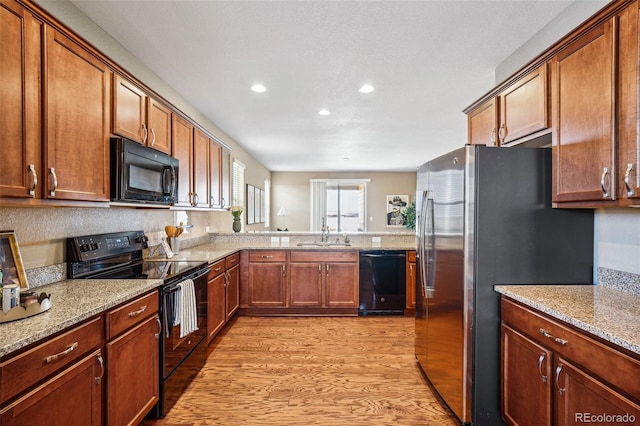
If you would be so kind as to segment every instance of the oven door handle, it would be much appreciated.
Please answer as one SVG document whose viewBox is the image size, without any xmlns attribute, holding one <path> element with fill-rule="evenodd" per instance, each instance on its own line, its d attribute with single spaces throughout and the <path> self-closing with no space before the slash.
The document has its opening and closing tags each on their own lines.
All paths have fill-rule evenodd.
<svg viewBox="0 0 640 426">
<path fill-rule="evenodd" d="M 172 293 L 178 290 L 178 284 L 188 279 L 194 280 L 194 281 L 208 274 L 209 271 L 208 268 L 203 268 L 192 275 L 186 276 L 181 279 L 173 284 L 163 286 L 163 293 L 168 294 Z"/>
</svg>

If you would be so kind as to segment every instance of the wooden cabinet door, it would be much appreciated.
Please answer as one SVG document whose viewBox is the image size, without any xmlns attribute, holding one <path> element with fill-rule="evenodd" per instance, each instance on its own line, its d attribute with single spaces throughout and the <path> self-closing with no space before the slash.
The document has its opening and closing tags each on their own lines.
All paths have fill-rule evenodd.
<svg viewBox="0 0 640 426">
<path fill-rule="evenodd" d="M 496 146 L 499 114 L 498 103 L 498 98 L 493 98 L 479 106 L 468 115 L 468 144 L 479 144 L 491 146 Z"/>
<path fill-rule="evenodd" d="M 551 64 L 553 68 L 553 107 L 556 129 L 553 140 L 553 202 L 612 200 L 616 198 L 616 181 L 614 138 L 615 94 L 614 43 L 613 24 L 610 20 L 598 26 L 574 42 L 552 59 Z"/>
<path fill-rule="evenodd" d="M 251 262 L 249 265 L 249 284 L 248 288 L 249 292 L 249 297 L 248 302 L 249 306 L 258 306 L 271 307 L 286 306 L 286 263 L 273 263 L 267 262 L 263 263 Z"/>
<path fill-rule="evenodd" d="M 240 281 L 240 277 L 239 266 L 237 265 L 226 271 L 226 319 L 229 319 L 236 313 L 239 308 L 240 300 L 239 295 Z"/>
<path fill-rule="evenodd" d="M 502 335 L 501 390 L 501 412 L 504 420 L 511 425 L 552 425 L 552 400 L 553 394 L 551 389 L 552 381 L 552 352 L 539 345 L 511 328 L 503 324 L 501 330 Z"/>
<path fill-rule="evenodd" d="M 209 145 L 210 145 L 208 136 L 196 128 L 194 132 L 193 149 L 193 186 L 192 203 L 194 207 L 209 207 Z"/>
<path fill-rule="evenodd" d="M 207 314 L 207 320 L 208 342 L 210 342 L 224 325 L 226 321 L 225 303 L 225 290 L 226 278 L 224 273 L 221 273 L 208 281 L 207 292 L 208 305 Z"/>
<path fill-rule="evenodd" d="M 159 399 L 159 333 L 161 333 L 159 320 L 156 314 L 145 321 L 119 337 L 107 343 L 106 347 L 108 364 L 107 369 L 107 425 L 139 424 Z"/>
<path fill-rule="evenodd" d="M 178 184 L 178 201 L 175 205 L 184 206 L 192 206 L 192 181 L 193 159 L 193 128 L 190 123 L 177 115 L 173 115 L 172 132 L 173 136 L 172 141 L 172 156 L 179 160 Z"/>
<path fill-rule="evenodd" d="M 231 205 L 231 154 L 229 149 L 222 147 L 221 170 L 221 192 L 222 208 L 229 208 Z"/>
<path fill-rule="evenodd" d="M 554 379 L 556 425 L 570 425 L 586 423 L 609 424 L 633 424 L 640 416 L 640 406 L 616 392 L 601 382 L 577 368 L 563 358 L 559 358 L 555 366 Z M 604 415 L 613 417 L 599 419 L 595 416 L 604 416 Z M 635 419 L 629 422 L 629 417 Z"/>
<path fill-rule="evenodd" d="M 640 175 L 638 171 L 640 167 L 640 141 L 638 117 L 639 112 L 638 81 L 640 70 L 638 66 L 638 58 L 640 50 L 639 40 L 639 11 L 636 2 L 632 4 L 621 12 L 619 18 L 618 55 L 619 81 L 616 102 L 618 110 L 618 178 L 619 198 L 634 200 L 636 205 L 640 199 Z"/>
<path fill-rule="evenodd" d="M 113 99 L 113 133 L 127 138 L 133 140 L 142 144 L 146 144 L 149 135 L 146 124 L 147 108 L 147 97 L 144 91 L 118 74 L 115 74 L 114 80 Z"/>
<path fill-rule="evenodd" d="M 500 145 L 504 145 L 540 130 L 547 129 L 548 123 L 547 68 L 547 64 L 543 64 L 540 68 L 522 78 L 500 94 L 500 125 L 498 131 L 498 136 L 500 140 Z"/>
<path fill-rule="evenodd" d="M 103 424 L 102 401 L 102 394 L 104 374 L 104 361 L 99 350 L 73 365 L 9 405 L 0 408 L 0 425 L 40 425 L 63 426 L 83 426 L 90 425 L 97 426 Z"/>
<path fill-rule="evenodd" d="M 0 164 L 0 197 L 40 198 L 42 194 L 42 172 L 41 151 L 42 147 L 41 96 L 41 81 L 43 30 L 43 24 L 35 19 L 32 14 L 24 9 L 14 0 L 0 0 L 0 72 L 0 147 L 2 147 L 2 164 Z"/>
<path fill-rule="evenodd" d="M 325 275 L 326 307 L 358 307 L 358 296 L 359 292 L 358 279 L 358 264 L 350 263 L 324 263 Z"/>
<path fill-rule="evenodd" d="M 314 306 L 319 307 L 323 305 L 323 263 L 301 263 L 293 262 L 290 265 L 289 305 L 302 307 L 307 306 Z"/>
<path fill-rule="evenodd" d="M 210 188 L 210 199 L 209 203 L 211 208 L 222 208 L 222 146 L 217 143 L 213 140 L 210 140 L 209 155 L 209 172 L 210 176 L 209 180 Z"/>
<path fill-rule="evenodd" d="M 416 301 L 416 296 L 415 292 L 416 288 L 416 262 L 407 262 L 406 277 L 406 302 L 407 300 L 406 309 L 415 309 Z"/>
<path fill-rule="evenodd" d="M 147 123 L 149 135 L 148 138 L 148 145 L 153 148 L 165 153 L 171 154 L 171 134 L 172 114 L 170 109 L 165 105 L 148 96 L 147 101 Z"/>
<path fill-rule="evenodd" d="M 73 200 L 102 201 L 109 201 L 109 157 L 111 73 L 107 66 L 74 41 L 50 27 L 46 27 L 47 39 L 46 83 L 47 117 L 45 144 L 45 164 L 48 176 L 43 178 L 48 180 L 44 194 L 45 198 Z"/>
</svg>

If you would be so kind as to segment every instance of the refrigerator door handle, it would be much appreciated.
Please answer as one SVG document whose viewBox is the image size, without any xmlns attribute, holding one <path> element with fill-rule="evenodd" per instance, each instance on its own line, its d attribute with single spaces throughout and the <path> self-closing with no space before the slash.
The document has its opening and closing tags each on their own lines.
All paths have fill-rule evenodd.
<svg viewBox="0 0 640 426">
<path fill-rule="evenodd" d="M 425 242 L 424 237 L 427 220 L 426 220 L 428 204 L 429 191 L 424 190 L 423 194 L 421 206 L 421 214 L 419 223 L 418 242 L 418 254 L 420 258 L 420 275 L 422 295 L 426 297 L 426 279 L 425 268 L 427 264 L 425 261 L 425 248 L 424 244 Z"/>
<path fill-rule="evenodd" d="M 435 260 L 436 250 L 435 246 L 436 242 L 434 207 L 435 203 L 433 198 L 429 198 L 427 201 L 427 225 L 427 234 L 429 238 L 429 243 L 426 247 L 425 252 L 425 259 L 428 267 L 427 274 L 427 280 L 425 280 L 425 292 L 427 298 L 432 298 L 435 287 L 435 272 L 436 264 Z"/>
</svg>

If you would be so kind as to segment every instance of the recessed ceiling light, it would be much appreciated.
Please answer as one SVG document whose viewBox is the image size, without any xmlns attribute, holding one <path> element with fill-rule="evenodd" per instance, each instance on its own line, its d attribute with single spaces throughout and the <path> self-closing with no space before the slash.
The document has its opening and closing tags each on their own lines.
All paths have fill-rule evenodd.
<svg viewBox="0 0 640 426">
<path fill-rule="evenodd" d="M 262 93 L 266 91 L 266 87 L 260 84 L 253 84 L 255 85 L 251 86 L 251 90 L 257 93 Z"/>
<path fill-rule="evenodd" d="M 360 93 L 370 93 L 374 91 L 375 89 L 373 86 L 366 84 L 362 86 L 361 87 L 359 90 Z"/>
<path fill-rule="evenodd" d="M 331 114 L 330 111 L 326 110 L 327 109 L 323 109 L 318 112 L 319 116 L 320 115 L 326 116 Z"/>
</svg>

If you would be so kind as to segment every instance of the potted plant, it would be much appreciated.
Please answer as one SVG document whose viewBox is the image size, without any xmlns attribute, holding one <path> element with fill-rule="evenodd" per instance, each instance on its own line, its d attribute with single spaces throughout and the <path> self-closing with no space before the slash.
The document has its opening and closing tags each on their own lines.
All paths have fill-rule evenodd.
<svg viewBox="0 0 640 426">
<path fill-rule="evenodd" d="M 240 222 L 240 217 L 243 212 L 243 207 L 241 206 L 232 206 L 230 210 L 233 216 L 233 223 L 232 228 L 234 232 L 240 232 L 242 227 L 241 220 Z"/>
<path fill-rule="evenodd" d="M 415 229 L 416 215 L 416 205 L 414 200 L 402 213 L 404 220 L 406 228 L 411 230 Z"/>
</svg>

